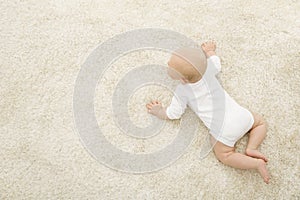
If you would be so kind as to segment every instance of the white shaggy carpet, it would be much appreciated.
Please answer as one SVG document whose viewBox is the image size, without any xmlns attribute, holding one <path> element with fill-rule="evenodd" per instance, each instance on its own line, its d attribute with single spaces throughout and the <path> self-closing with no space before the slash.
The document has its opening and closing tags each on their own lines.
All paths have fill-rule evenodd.
<svg viewBox="0 0 300 200">
<path fill-rule="evenodd" d="M 188 1 L 129 1 L 103 0 L 99 1 L 57 0 L 51 1 L 19 0 L 19 1 L 0 1 L 1 22 L 0 117 L 0 199 L 300 199 L 300 159 L 299 155 L 300 135 L 300 106 L 300 47 L 300 4 L 298 0 L 236 1 L 220 0 Z M 183 155 L 173 164 L 159 171 L 140 175 L 116 171 L 101 164 L 89 154 L 80 141 L 74 122 L 72 105 L 75 80 L 82 64 L 87 56 L 96 46 L 117 34 L 136 29 L 150 27 L 169 29 L 185 35 L 200 43 L 210 38 L 216 39 L 223 67 L 219 78 L 227 92 L 241 104 L 249 109 L 263 114 L 269 125 L 268 135 L 261 147 L 261 151 L 269 157 L 270 184 L 266 185 L 255 171 L 238 170 L 225 166 L 217 160 L 212 152 L 204 159 L 199 159 L 199 152 L 204 138 L 209 132 L 199 120 L 199 133 Z M 107 71 L 105 79 L 99 81 L 96 92 L 95 107 L 98 122 L 108 140 L 121 150 L 136 153 L 150 153 L 162 148 L 173 140 L 179 125 L 178 121 L 168 122 L 161 134 L 149 139 L 137 140 L 122 134 L 111 118 L 111 94 L 116 83 L 131 68 L 138 65 L 156 63 L 165 65 L 169 54 L 149 50 L 130 54 L 120 59 Z M 143 105 L 154 96 L 168 105 L 172 94 L 157 86 L 149 86 L 136 91 L 128 103 L 130 117 L 138 127 L 148 126 L 149 118 Z M 247 141 L 247 135 L 237 145 L 237 151 L 243 151 Z"/>
</svg>

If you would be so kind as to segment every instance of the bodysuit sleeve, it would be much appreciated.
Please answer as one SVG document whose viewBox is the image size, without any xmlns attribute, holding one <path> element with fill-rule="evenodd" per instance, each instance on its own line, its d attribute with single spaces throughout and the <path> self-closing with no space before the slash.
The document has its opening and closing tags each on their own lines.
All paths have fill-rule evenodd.
<svg viewBox="0 0 300 200">
<path fill-rule="evenodd" d="M 185 96 L 183 88 L 179 86 L 177 86 L 175 90 L 174 95 L 172 98 L 171 104 L 167 107 L 166 112 L 167 115 L 169 119 L 178 119 L 181 117 L 185 110 L 187 106 L 187 97 Z"/>
<path fill-rule="evenodd" d="M 208 67 L 212 68 L 213 71 L 215 75 L 221 71 L 221 65 L 220 58 L 218 56 L 214 55 L 212 56 L 211 56 L 207 59 L 208 63 Z"/>
</svg>

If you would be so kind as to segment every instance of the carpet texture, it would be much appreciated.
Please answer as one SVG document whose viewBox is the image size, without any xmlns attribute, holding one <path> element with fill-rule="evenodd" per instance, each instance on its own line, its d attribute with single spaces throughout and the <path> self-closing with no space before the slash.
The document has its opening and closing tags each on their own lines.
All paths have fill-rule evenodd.
<svg viewBox="0 0 300 200">
<path fill-rule="evenodd" d="M 125 1 L 108 0 L 94 1 L 62 0 L 46 1 L 26 0 L 14 1 L 0 1 L 1 21 L 0 116 L 0 199 L 300 199 L 300 159 L 299 154 L 300 138 L 299 134 L 300 126 L 300 48 L 300 2 L 296 0 L 234 1 L 207 0 L 201 1 Z M 226 90 L 240 105 L 263 115 L 268 123 L 268 134 L 260 149 L 269 159 L 268 168 L 271 175 L 270 185 L 266 185 L 256 171 L 237 170 L 224 165 L 218 161 L 211 151 L 205 159 L 199 159 L 199 153 L 208 132 L 200 120 L 194 120 L 199 126 L 199 132 L 182 156 L 175 162 L 159 171 L 140 175 L 121 172 L 102 165 L 88 153 L 81 142 L 74 123 L 72 106 L 74 86 L 81 65 L 92 50 L 101 43 L 118 34 L 131 30 L 150 27 L 167 29 L 181 33 L 200 43 L 209 39 L 217 40 L 217 53 L 221 58 L 222 72 L 217 76 Z M 115 85 L 130 69 L 143 64 L 157 64 L 166 65 L 169 54 L 153 50 L 145 50 L 128 54 L 115 62 L 98 82 L 95 99 L 95 111 L 98 123 L 107 139 L 119 149 L 133 153 L 151 153 L 162 148 L 173 140 L 180 125 L 178 120 L 167 122 L 159 135 L 143 140 L 134 139 L 122 133 L 112 119 L 111 98 Z M 173 94 L 158 86 L 145 86 L 134 93 L 128 103 L 128 111 L 131 119 L 137 126 L 144 127 L 152 121 L 145 109 L 145 104 L 154 97 L 167 105 L 170 101 Z M 243 152 L 247 141 L 247 135 L 237 143 L 237 151 Z"/>
</svg>

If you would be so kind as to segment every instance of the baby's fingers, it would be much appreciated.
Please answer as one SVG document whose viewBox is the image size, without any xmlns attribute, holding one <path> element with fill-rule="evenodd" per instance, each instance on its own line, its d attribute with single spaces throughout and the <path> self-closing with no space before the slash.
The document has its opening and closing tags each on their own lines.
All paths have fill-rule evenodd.
<svg viewBox="0 0 300 200">
<path fill-rule="evenodd" d="M 146 108 L 148 109 L 152 109 L 152 104 L 148 103 L 147 105 L 146 103 Z"/>
<path fill-rule="evenodd" d="M 157 104 L 161 104 L 156 100 L 154 100 L 151 102 L 153 105 Z"/>
<path fill-rule="evenodd" d="M 212 40 L 210 41 L 211 45 L 216 46 L 216 41 L 214 40 Z"/>
</svg>

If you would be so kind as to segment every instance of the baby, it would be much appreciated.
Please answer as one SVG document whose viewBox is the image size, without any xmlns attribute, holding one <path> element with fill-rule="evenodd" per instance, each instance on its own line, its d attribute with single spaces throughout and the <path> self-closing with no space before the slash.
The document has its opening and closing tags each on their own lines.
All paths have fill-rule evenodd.
<svg viewBox="0 0 300 200">
<path fill-rule="evenodd" d="M 267 125 L 262 116 L 256 113 L 252 112 L 241 106 L 222 88 L 215 76 L 221 69 L 221 65 L 219 57 L 215 54 L 216 44 L 212 41 L 201 44 L 202 49 L 190 48 L 182 48 L 173 52 L 168 64 L 168 75 L 173 79 L 182 82 L 176 88 L 175 93 L 169 106 L 165 108 L 159 101 L 152 101 L 146 105 L 148 112 L 162 119 L 179 119 L 188 105 L 204 123 L 209 130 L 215 144 L 213 148 L 216 156 L 221 162 L 232 167 L 242 169 L 256 169 L 260 174 L 265 182 L 268 183 L 270 178 L 266 167 L 267 159 L 262 153 L 257 150 L 259 146 L 265 138 L 267 130 Z M 249 131 L 249 138 L 245 154 L 235 152 L 235 143 Z"/>
</svg>

